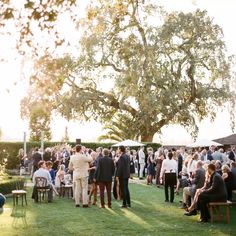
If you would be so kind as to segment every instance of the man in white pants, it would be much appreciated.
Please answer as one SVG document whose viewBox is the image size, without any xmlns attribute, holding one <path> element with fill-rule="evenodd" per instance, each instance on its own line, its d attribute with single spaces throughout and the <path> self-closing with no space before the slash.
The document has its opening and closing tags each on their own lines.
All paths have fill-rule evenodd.
<svg viewBox="0 0 236 236">
<path fill-rule="evenodd" d="M 144 147 L 140 147 L 140 150 L 138 152 L 139 162 L 140 166 L 139 175 L 139 179 L 143 179 L 143 173 L 145 166 L 145 158 Z"/>
<path fill-rule="evenodd" d="M 92 157 L 83 153 L 81 149 L 82 149 L 82 145 L 76 145 L 76 154 L 70 157 L 69 169 L 74 171 L 73 172 L 73 180 L 75 188 L 74 190 L 75 192 L 74 194 L 76 207 L 80 207 L 81 194 L 82 192 L 82 203 L 84 208 L 88 207 L 88 178 L 89 174 L 88 172 L 89 166 L 89 162 L 93 161 L 92 160 Z"/>
</svg>

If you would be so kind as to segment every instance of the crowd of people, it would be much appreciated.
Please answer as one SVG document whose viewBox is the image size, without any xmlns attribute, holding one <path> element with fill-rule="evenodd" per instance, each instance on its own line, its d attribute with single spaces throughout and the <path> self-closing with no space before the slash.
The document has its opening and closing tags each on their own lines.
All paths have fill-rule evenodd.
<svg viewBox="0 0 236 236">
<path fill-rule="evenodd" d="M 73 195 L 76 207 L 88 207 L 91 205 L 97 205 L 97 196 L 99 191 L 101 208 L 105 208 L 105 198 L 104 193 L 107 192 L 107 207 L 112 208 L 112 191 L 114 197 L 118 200 L 123 200 L 121 207 L 131 207 L 129 187 L 129 178 L 133 179 L 134 174 L 138 174 L 138 179 L 145 180 L 147 185 L 151 185 L 155 184 L 159 189 L 163 184 L 165 195 L 165 202 L 173 203 L 176 195 L 180 194 L 180 188 L 183 195 L 180 208 L 184 209 L 186 216 L 196 215 L 200 210 L 200 218 L 202 222 L 207 222 L 210 217 L 207 206 L 209 202 L 216 201 L 232 201 L 232 190 L 236 189 L 236 150 L 234 145 L 229 151 L 225 152 L 222 148 L 218 149 L 216 146 L 212 146 L 208 149 L 202 148 L 187 150 L 184 148 L 168 150 L 161 147 L 154 152 L 153 147 L 141 147 L 137 150 L 121 146 L 117 150 L 97 148 L 96 150 L 92 150 L 80 145 L 73 148 L 67 145 L 47 148 L 43 154 L 37 147 L 32 153 L 32 179 L 34 183 L 37 176 L 42 176 L 46 178 L 50 189 L 48 199 L 51 203 L 53 196 L 53 191 L 59 196 L 61 186 L 71 183 L 73 186 Z M 37 201 L 37 194 L 35 194 L 36 188 L 33 192 L 33 198 Z M 21 158 L 22 166 L 27 162 Z"/>
<path fill-rule="evenodd" d="M 120 146 L 114 153 L 112 149 L 103 149 L 99 147 L 95 150 L 89 149 L 81 145 L 77 145 L 73 148 L 67 149 L 64 147 L 61 154 L 57 153 L 57 157 L 55 158 L 52 153 L 45 158 L 45 154 L 40 153 L 40 149 L 36 148 L 32 155 L 32 178 L 34 185 L 32 197 L 37 203 L 38 199 L 36 181 L 37 177 L 43 177 L 47 180 L 48 194 L 48 201 L 52 202 L 54 191 L 57 196 L 61 193 L 60 188 L 70 183 L 73 183 L 73 195 L 76 207 L 80 207 L 82 202 L 82 207 L 86 208 L 91 205 L 97 205 L 97 198 L 98 188 L 99 188 L 101 208 L 105 208 L 104 193 L 107 192 L 107 204 L 108 208 L 112 207 L 111 197 L 112 183 L 114 178 L 113 191 L 114 197 L 123 201 L 121 207 L 126 208 L 131 206 L 130 196 L 128 184 L 131 172 L 133 168 L 130 168 L 130 164 L 134 165 L 132 158 L 128 155 L 124 146 Z"/>
<path fill-rule="evenodd" d="M 197 215 L 198 211 L 200 211 L 200 222 L 208 222 L 210 218 L 208 207 L 209 202 L 221 202 L 232 201 L 232 192 L 236 187 L 236 156 L 235 147 L 233 146 L 229 152 L 224 152 L 223 148 L 219 149 L 215 146 L 211 146 L 209 150 L 203 149 L 198 149 L 186 151 L 185 149 L 165 151 L 161 150 L 157 150 L 157 156 L 165 154 L 161 165 L 161 169 L 159 179 L 160 182 L 164 181 L 165 191 L 165 201 L 173 203 L 175 194 L 179 194 L 180 188 L 183 188 L 183 195 L 180 208 L 184 209 L 187 212 L 183 213 L 187 216 Z M 170 199 L 168 190 L 170 187 Z M 176 190 L 173 189 L 176 185 Z"/>
</svg>

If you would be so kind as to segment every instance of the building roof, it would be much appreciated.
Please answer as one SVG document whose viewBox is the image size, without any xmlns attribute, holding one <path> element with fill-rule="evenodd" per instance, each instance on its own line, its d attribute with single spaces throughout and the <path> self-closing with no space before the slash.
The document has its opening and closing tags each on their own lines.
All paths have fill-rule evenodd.
<svg viewBox="0 0 236 236">
<path fill-rule="evenodd" d="M 221 138 L 212 140 L 219 143 L 220 143 L 224 145 L 236 145 L 236 134 L 234 134 Z"/>
</svg>

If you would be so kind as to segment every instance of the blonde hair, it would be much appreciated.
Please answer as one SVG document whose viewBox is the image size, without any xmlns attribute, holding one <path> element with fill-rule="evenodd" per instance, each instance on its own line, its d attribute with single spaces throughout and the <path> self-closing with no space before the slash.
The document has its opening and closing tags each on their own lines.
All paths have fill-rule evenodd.
<svg viewBox="0 0 236 236">
<path fill-rule="evenodd" d="M 57 171 L 65 171 L 65 166 L 66 165 L 62 164 L 59 166 L 59 170 Z"/>
<path fill-rule="evenodd" d="M 230 169 L 228 165 L 223 165 L 222 168 L 222 172 L 228 172 L 226 173 L 230 172 Z"/>
</svg>

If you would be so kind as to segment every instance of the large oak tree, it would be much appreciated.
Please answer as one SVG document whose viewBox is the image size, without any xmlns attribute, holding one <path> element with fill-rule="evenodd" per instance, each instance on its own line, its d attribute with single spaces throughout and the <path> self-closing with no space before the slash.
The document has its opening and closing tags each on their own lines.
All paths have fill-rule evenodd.
<svg viewBox="0 0 236 236">
<path fill-rule="evenodd" d="M 36 100 L 46 97 L 50 105 L 61 114 L 69 119 L 94 119 L 104 123 L 108 123 L 115 119 L 120 119 L 120 113 L 129 118 L 129 125 L 135 134 L 140 137 L 142 141 L 152 141 L 153 135 L 166 125 L 173 123 L 181 124 L 196 134 L 197 130 L 197 121 L 210 116 L 213 120 L 218 108 L 223 106 L 233 95 L 229 87 L 231 76 L 231 60 L 227 57 L 222 29 L 208 16 L 207 12 L 198 10 L 192 13 L 175 12 L 168 14 L 163 11 L 148 1 L 128 0 L 120 1 L 99 0 L 92 3 L 88 9 L 88 17 L 78 23 L 78 27 L 83 32 L 76 50 L 79 56 L 69 55 L 59 58 L 47 55 L 39 60 L 34 68 L 36 72 L 31 81 L 37 95 L 25 98 L 24 103 L 32 104 Z"/>
</svg>

